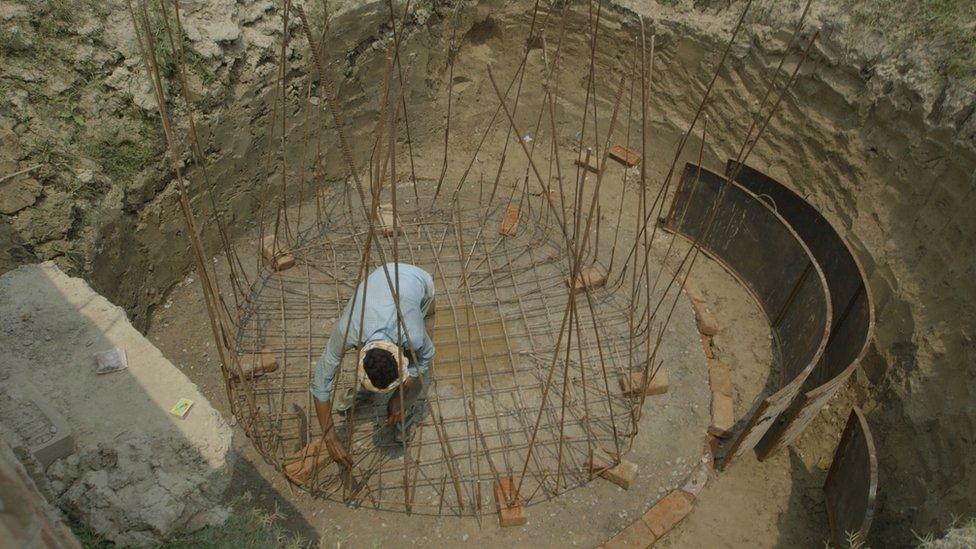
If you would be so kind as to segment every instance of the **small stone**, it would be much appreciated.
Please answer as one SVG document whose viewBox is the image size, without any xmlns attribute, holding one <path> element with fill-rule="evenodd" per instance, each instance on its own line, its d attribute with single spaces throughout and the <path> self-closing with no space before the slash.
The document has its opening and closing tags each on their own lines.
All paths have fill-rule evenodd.
<svg viewBox="0 0 976 549">
<path fill-rule="evenodd" d="M 0 184 L 0 213 L 10 215 L 33 205 L 42 191 L 42 187 L 40 183 L 34 179 L 29 177 L 17 177 Z M 1 177 L 7 174 L 0 174 Z"/>
</svg>

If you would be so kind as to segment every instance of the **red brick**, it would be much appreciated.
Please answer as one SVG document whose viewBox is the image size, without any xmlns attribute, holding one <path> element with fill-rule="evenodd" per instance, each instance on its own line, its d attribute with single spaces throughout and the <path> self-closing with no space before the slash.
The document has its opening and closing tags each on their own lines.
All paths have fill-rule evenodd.
<svg viewBox="0 0 976 549">
<path fill-rule="evenodd" d="M 590 463 L 591 472 L 597 472 L 603 478 L 619 486 L 624 489 L 629 489 L 635 480 L 637 475 L 637 465 L 629 461 L 621 459 L 617 464 L 611 467 L 614 461 L 613 456 L 604 450 L 599 448 L 595 450 Z"/>
<path fill-rule="evenodd" d="M 601 267 L 593 265 L 582 267 L 576 277 L 572 286 L 572 292 L 575 294 L 585 291 L 589 291 L 601 287 L 605 284 L 607 276 L 606 272 Z"/>
<path fill-rule="evenodd" d="M 670 493 L 659 501 L 644 514 L 643 519 L 657 539 L 661 538 L 689 514 L 692 508 L 693 497 L 680 489 Z"/>
<path fill-rule="evenodd" d="M 594 151 L 590 151 L 589 156 L 589 160 L 587 163 L 587 150 L 583 149 L 574 163 L 577 165 L 583 167 L 594 173 L 599 173 L 601 170 L 600 159 Z"/>
<path fill-rule="evenodd" d="M 606 549 L 643 549 L 652 546 L 656 540 L 652 531 L 642 519 L 638 519 L 601 546 Z"/>
<path fill-rule="evenodd" d="M 527 518 L 521 497 L 516 494 L 512 503 L 509 503 L 508 496 L 514 492 L 515 488 L 515 484 L 512 477 L 505 477 L 494 483 L 494 492 L 496 504 L 498 509 L 499 523 L 501 527 L 507 527 L 520 526 L 526 524 Z"/>
<path fill-rule="evenodd" d="M 693 303 L 704 303 L 705 301 L 704 297 L 697 285 L 689 278 L 686 278 L 683 282 L 683 287 L 686 294 Z"/>
<path fill-rule="evenodd" d="M 719 327 L 717 321 L 714 316 L 703 303 L 692 302 L 696 318 L 697 328 L 702 335 L 713 336 L 717 334 L 719 330 Z"/>
<path fill-rule="evenodd" d="M 278 271 L 282 271 L 294 266 L 295 262 L 294 257 L 286 249 L 282 247 L 282 243 L 276 239 L 274 235 L 269 235 L 263 240 L 262 247 L 262 253 L 264 257 L 270 264 L 273 270 Z"/>
<path fill-rule="evenodd" d="M 238 356 L 238 360 L 245 379 L 261 376 L 265 373 L 273 372 L 277 370 L 278 364 L 275 356 L 273 352 L 267 349 L 263 349 L 260 353 L 248 354 L 243 354 Z M 232 378 L 237 379 L 237 372 L 231 372 Z"/>
<path fill-rule="evenodd" d="M 515 236 L 519 225 L 519 216 L 520 212 L 518 206 L 514 204 L 510 204 L 507 208 L 505 215 L 500 225 L 499 234 L 506 236 Z"/>
<path fill-rule="evenodd" d="M 727 438 L 731 433 L 734 422 L 733 400 L 731 396 L 713 392 L 712 395 L 712 419 L 711 424 L 708 429 L 708 433 L 720 438 Z"/>
<path fill-rule="evenodd" d="M 648 396 L 658 395 L 667 393 L 669 389 L 669 380 L 666 368 L 660 367 L 645 388 L 644 386 L 644 376 L 643 372 L 633 372 L 626 376 L 620 377 L 619 382 L 620 386 L 623 393 L 630 396 L 639 395 L 643 386 L 644 394 Z"/>
<path fill-rule="evenodd" d="M 611 147 L 609 151 L 609 156 L 616 161 L 628 167 L 635 167 L 641 160 L 641 156 L 635 150 L 616 144 Z"/>
<path fill-rule="evenodd" d="M 712 392 L 731 397 L 733 388 L 730 369 L 727 364 L 717 359 L 708 359 L 709 382 Z"/>
<path fill-rule="evenodd" d="M 331 456 L 326 448 L 322 438 L 316 438 L 302 449 L 285 457 L 283 463 L 283 472 L 290 481 L 298 485 L 304 485 L 314 473 L 332 461 Z"/>
</svg>

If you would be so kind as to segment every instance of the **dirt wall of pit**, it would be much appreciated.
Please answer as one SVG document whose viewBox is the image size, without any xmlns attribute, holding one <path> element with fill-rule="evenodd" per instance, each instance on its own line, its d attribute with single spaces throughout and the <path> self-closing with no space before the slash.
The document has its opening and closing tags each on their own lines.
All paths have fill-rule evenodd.
<svg viewBox="0 0 976 549">
<path fill-rule="evenodd" d="M 973 475 L 976 408 L 967 394 L 976 319 L 969 302 L 976 293 L 972 255 L 976 220 L 969 212 L 974 205 L 976 158 L 972 92 L 947 85 L 936 91 L 920 91 L 905 76 L 877 70 L 840 40 L 840 33 L 825 32 L 749 162 L 789 185 L 819 208 L 855 247 L 865 265 L 875 297 L 878 320 L 875 343 L 858 378 L 858 392 L 878 441 L 881 467 L 881 509 L 875 531 L 882 542 L 906 541 L 912 529 L 924 532 L 946 526 L 952 514 L 967 515 L 976 511 L 976 479 Z M 272 140 L 267 135 L 276 99 L 274 82 L 280 35 L 280 14 L 270 2 L 233 3 L 215 0 L 187 16 L 191 44 L 214 65 L 211 80 L 199 79 L 201 123 L 217 200 L 235 235 L 253 227 L 266 182 L 280 176 L 280 126 Z M 92 224 L 76 224 L 58 240 L 92 239 L 89 279 L 95 287 L 126 308 L 136 325 L 145 327 L 152 310 L 191 266 L 171 170 L 161 161 L 106 193 L 116 207 L 72 213 Z M 631 61 L 633 40 L 639 29 L 633 9 L 641 9 L 656 34 L 657 59 L 651 96 L 654 133 L 679 135 L 691 120 L 739 8 L 678 13 L 656 6 L 612 6 L 604 10 L 597 67 L 619 76 Z M 502 82 L 512 74 L 531 20 L 531 4 L 489 1 L 466 7 L 458 18 L 458 54 L 453 83 L 457 129 L 482 127 L 496 103 L 483 66 L 490 61 Z M 324 55 L 339 78 L 339 94 L 356 158 L 366 159 L 390 31 L 384 4 L 337 6 Z M 749 20 L 748 36 L 738 40 L 707 109 L 712 122 L 707 155 L 716 171 L 736 150 L 790 34 L 766 20 Z M 409 18 L 403 53 L 410 67 L 407 100 L 415 142 L 441 139 L 446 103 L 446 47 L 454 17 L 449 8 L 423 5 Z M 307 91 L 303 75 L 310 60 L 303 35 L 293 33 L 289 53 L 287 155 L 299 155 L 307 133 L 320 136 L 325 158 L 318 177 L 337 178 L 344 174 L 331 120 L 320 104 L 315 118 L 296 117 L 295 106 Z M 586 41 L 581 32 L 567 32 L 560 108 L 566 113 L 578 111 L 584 100 Z M 128 93 L 146 114 L 152 110 L 146 84 L 130 40 L 112 71 L 120 93 Z M 20 246 L 12 263 L 46 257 L 51 246 L 32 245 L 17 219 L 33 208 L 52 208 L 71 199 L 44 188 L 35 204 L 13 216 L 9 240 Z M 209 208 L 200 171 L 188 168 L 195 207 L 204 215 Z M 616 77 L 598 79 L 599 109 L 609 112 Z M 576 6 L 570 17 L 570 29 L 581 30 L 587 21 L 586 7 Z M 215 225 L 204 222 L 204 238 L 212 252 L 219 250 Z M 546 63 L 536 49 L 528 60 L 536 74 Z M 526 112 L 537 112 L 541 99 L 526 99 Z M 292 201 L 302 192 L 294 183 L 288 190 Z M 112 39 L 124 45 L 124 32 Z M 569 124 L 559 133 L 572 136 Z"/>
</svg>

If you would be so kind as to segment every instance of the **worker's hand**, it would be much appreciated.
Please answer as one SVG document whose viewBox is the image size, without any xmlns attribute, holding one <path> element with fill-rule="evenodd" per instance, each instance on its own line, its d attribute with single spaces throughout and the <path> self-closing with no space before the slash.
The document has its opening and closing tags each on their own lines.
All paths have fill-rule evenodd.
<svg viewBox="0 0 976 549">
<path fill-rule="evenodd" d="M 386 426 L 391 426 L 400 422 L 403 418 L 403 412 L 401 408 L 401 400 L 398 394 L 394 394 L 389 400 L 387 406 L 387 417 L 385 423 Z"/>
<path fill-rule="evenodd" d="M 325 444 L 328 451 L 332 458 L 339 464 L 349 468 L 350 468 L 354 465 L 348 452 L 340 440 L 334 428 L 328 431 L 324 437 Z"/>
</svg>

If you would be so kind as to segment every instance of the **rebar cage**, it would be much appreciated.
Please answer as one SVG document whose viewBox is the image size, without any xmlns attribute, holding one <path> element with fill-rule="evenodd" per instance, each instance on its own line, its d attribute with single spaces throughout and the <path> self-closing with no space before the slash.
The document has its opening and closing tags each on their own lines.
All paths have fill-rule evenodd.
<svg viewBox="0 0 976 549">
<path fill-rule="evenodd" d="M 630 65 L 621 71 L 608 124 L 598 127 L 595 56 L 603 3 L 586 18 L 589 63 L 576 150 L 565 152 L 557 134 L 562 41 L 572 3 L 535 4 L 521 62 L 505 89 L 499 86 L 490 67 L 485 69 L 498 104 L 463 175 L 443 188 L 449 157 L 453 56 L 448 54 L 446 116 L 440 178 L 417 178 L 405 91 L 411 66 L 400 58 L 409 1 L 399 15 L 391 2 L 385 69 L 369 151 L 368 180 L 354 157 L 331 66 L 324 64 L 319 39 L 327 36 L 329 15 L 313 30 L 301 5 L 284 0 L 278 77 L 268 135 L 269 146 L 280 136 L 281 184 L 275 205 L 267 184 L 259 204 L 260 250 L 271 239 L 266 259 L 250 278 L 231 240 L 195 124 L 194 102 L 188 83 L 178 2 L 159 2 L 152 20 L 146 2 L 129 5 L 136 36 L 152 83 L 187 230 L 232 411 L 263 457 L 280 469 L 290 453 L 319 436 L 308 388 L 314 364 L 338 315 L 362 279 L 376 266 L 399 261 L 413 263 L 432 273 L 438 294 L 433 339 L 437 349 L 424 397 L 416 406 L 421 421 L 414 438 L 395 445 L 383 421 L 383 398 L 361 404 L 338 419 L 338 432 L 351 451 L 356 466 L 347 470 L 329 462 L 300 484 L 314 494 L 376 508 L 447 514 L 493 510 L 487 499 L 501 487 L 506 506 L 539 501 L 586 482 L 594 473 L 596 452 L 608 452 L 604 467 L 618 463 L 634 441 L 648 384 L 661 365 L 658 353 L 679 296 L 701 248 L 698 238 L 683 252 L 671 234 L 662 260 L 651 261 L 659 219 L 666 211 L 678 160 L 693 130 L 701 120 L 700 164 L 706 138 L 708 100 L 752 3 L 745 5 L 661 185 L 651 193 L 646 170 L 655 35 L 648 42 L 641 18 Z M 306 84 L 305 113 L 320 104 L 326 107 L 348 181 L 327 185 L 313 172 L 316 212 L 314 224 L 289 221 L 285 117 L 300 110 L 289 104 L 290 77 Z M 808 56 L 818 34 L 813 32 L 787 79 L 779 78 L 789 51 L 797 43 L 810 4 L 808 0 L 743 139 L 735 163 L 744 164 Z M 622 172 L 618 213 L 629 199 L 637 204 L 631 238 L 617 224 L 602 231 L 609 246 L 601 246 L 601 190 L 623 96 L 628 87 L 626 135 L 614 158 L 632 169 Z M 510 143 L 525 174 L 510 187 L 467 182 L 467 177 L 497 119 L 505 136 L 497 173 L 501 175 Z M 230 276 L 223 289 L 202 239 L 183 169 L 187 151 L 202 182 Z M 530 49 L 541 47 L 545 64 L 537 116 L 515 115 Z M 291 34 L 303 36 L 312 56 L 301 79 L 288 66 Z M 396 167 L 401 129 L 410 162 L 410 181 L 401 184 Z M 155 49 L 167 45 L 177 86 L 163 80 Z M 336 395 L 354 386 L 352 354 L 342 360 Z M 176 131 L 170 119 L 170 92 L 177 92 L 188 124 Z M 298 186 L 303 188 L 306 166 L 320 167 L 321 150 L 312 162 L 302 156 Z M 577 155 L 575 175 L 560 171 L 560 153 L 566 160 Z M 639 118 L 639 152 L 631 149 L 631 122 Z M 256 374 L 255 364 L 273 356 L 279 367 Z M 714 229 L 715 205 L 707 212 L 704 236 Z M 539 148 L 543 120 L 552 132 Z M 550 166 L 544 177 L 537 165 L 542 161 Z M 626 185 L 630 172 L 638 186 Z M 456 32 L 449 47 L 456 52 Z"/>
<path fill-rule="evenodd" d="M 572 288 L 565 243 L 545 200 L 512 190 L 490 201 L 489 189 L 433 198 L 433 182 L 401 183 L 396 231 L 373 227 L 388 252 L 396 244 L 400 261 L 423 267 L 435 280 L 436 305 L 432 338 L 436 351 L 424 397 L 413 406 L 420 419 L 412 439 L 404 445 L 393 440 L 391 427 L 384 427 L 386 397 L 373 398 L 336 419 L 340 437 L 351 442 L 349 449 L 356 464 L 351 478 L 335 463 L 319 470 L 305 488 L 322 496 L 388 509 L 455 513 L 467 506 L 487 510 L 493 481 L 527 472 L 520 494 L 527 503 L 544 499 L 589 481 L 592 452 L 603 449 L 618 455 L 635 431 L 632 399 L 623 395 L 617 380 L 631 370 L 643 370 L 647 336 L 634 331 L 622 284 L 575 294 L 577 319 L 555 357 L 562 313 Z M 281 364 L 277 371 L 244 381 L 258 411 L 249 427 L 255 442 L 277 463 L 321 433 L 316 423 L 307 419 L 313 407 L 308 386 L 315 364 L 345 304 L 353 296 L 371 225 L 348 185 L 336 185 L 324 197 L 331 210 L 321 217 L 330 221 L 296 234 L 293 245 L 279 246 L 295 258 L 295 266 L 278 272 L 268 260 L 238 311 L 236 351 L 241 357 L 270 349 Z M 345 355 L 333 395 L 354 386 L 356 352 Z M 517 231 L 511 237 L 498 232 L 510 205 L 519 210 Z M 389 187 L 379 196 L 380 203 L 392 203 Z M 586 261 L 594 265 L 598 258 L 588 253 Z M 381 263 L 375 255 L 367 271 Z"/>
</svg>

